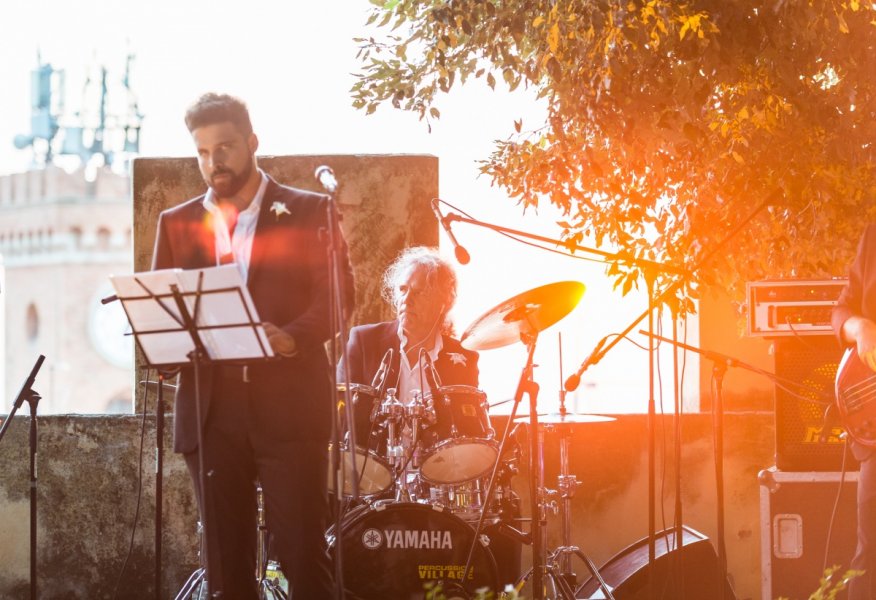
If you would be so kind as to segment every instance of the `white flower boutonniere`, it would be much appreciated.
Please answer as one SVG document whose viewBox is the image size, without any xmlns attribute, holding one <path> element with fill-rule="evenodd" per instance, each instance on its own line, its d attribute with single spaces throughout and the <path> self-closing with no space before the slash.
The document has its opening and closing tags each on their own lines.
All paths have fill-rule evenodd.
<svg viewBox="0 0 876 600">
<path fill-rule="evenodd" d="M 286 205 L 285 202 L 279 201 L 275 201 L 272 205 L 270 210 L 275 214 L 277 220 L 279 220 L 279 217 L 284 214 L 291 214 Z"/>
<path fill-rule="evenodd" d="M 448 356 L 452 363 L 464 366 L 466 365 L 466 358 L 463 354 L 459 353 L 448 353 Z"/>
</svg>

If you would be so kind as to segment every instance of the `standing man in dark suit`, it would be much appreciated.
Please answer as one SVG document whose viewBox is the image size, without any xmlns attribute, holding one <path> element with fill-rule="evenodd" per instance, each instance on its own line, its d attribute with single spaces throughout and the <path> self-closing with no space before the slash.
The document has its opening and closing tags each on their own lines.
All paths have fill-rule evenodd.
<svg viewBox="0 0 876 600">
<path fill-rule="evenodd" d="M 206 366 L 200 376 L 201 424 L 196 417 L 194 372 L 189 367 L 181 370 L 175 404 L 174 449 L 183 453 L 198 495 L 207 543 L 208 582 L 212 596 L 231 600 L 256 599 L 255 569 L 256 539 L 256 481 L 260 482 L 264 495 L 267 525 L 273 536 L 274 550 L 291 585 L 292 598 L 309 600 L 332 597 L 332 575 L 324 536 L 328 511 L 327 486 L 327 446 L 330 433 L 333 396 L 324 342 L 330 338 L 329 274 L 325 241 L 320 233 L 327 225 L 326 197 L 278 184 L 258 168 L 255 155 L 258 145 L 245 104 L 235 97 L 210 93 L 201 97 L 188 110 L 184 119 L 197 149 L 199 167 L 208 191 L 160 214 L 152 269 L 178 268 L 193 269 L 234 262 L 242 274 L 278 360 L 246 366 Z M 340 269 L 344 274 L 348 308 L 354 290 L 345 245 Z M 198 427 L 203 428 L 204 498 L 199 491 Z"/>
<path fill-rule="evenodd" d="M 858 247 L 857 254 L 849 272 L 848 284 L 842 291 L 832 316 L 832 324 L 843 346 L 854 346 L 861 361 L 876 372 L 876 261 L 876 225 L 867 225 Z M 857 570 L 863 570 L 864 574 L 852 580 L 849 587 L 849 600 L 876 600 L 876 461 L 873 456 L 874 451 L 853 441 L 851 445 L 852 453 L 860 463 L 857 497 L 857 543 L 856 552 L 850 567 Z"/>
</svg>

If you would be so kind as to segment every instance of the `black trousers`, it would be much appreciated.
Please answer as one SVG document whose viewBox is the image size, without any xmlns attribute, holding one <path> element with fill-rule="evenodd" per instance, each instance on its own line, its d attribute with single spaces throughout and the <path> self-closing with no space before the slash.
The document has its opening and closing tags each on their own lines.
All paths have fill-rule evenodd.
<svg viewBox="0 0 876 600">
<path fill-rule="evenodd" d="M 290 599 L 332 599 L 333 593 L 331 564 L 326 553 L 325 531 L 328 514 L 327 477 L 328 464 L 327 441 L 295 441 L 267 439 L 260 425 L 273 416 L 242 379 L 240 368 L 217 368 L 203 439 L 204 480 L 206 504 L 198 491 L 199 467 L 197 452 L 186 454 L 185 459 L 196 489 L 205 529 L 208 582 L 211 594 L 221 591 L 221 598 L 228 600 L 257 600 L 256 572 L 257 516 L 256 481 L 263 489 L 266 524 L 272 536 L 272 548 L 290 585 Z"/>
</svg>

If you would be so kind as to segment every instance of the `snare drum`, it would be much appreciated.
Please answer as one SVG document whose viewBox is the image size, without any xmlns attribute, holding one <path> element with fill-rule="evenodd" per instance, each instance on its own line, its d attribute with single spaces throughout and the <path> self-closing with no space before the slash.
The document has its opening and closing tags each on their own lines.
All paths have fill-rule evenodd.
<svg viewBox="0 0 876 600">
<path fill-rule="evenodd" d="M 484 477 L 492 468 L 498 456 L 498 445 L 494 439 L 494 431 L 490 424 L 486 394 L 475 387 L 464 385 L 441 386 L 439 396 L 433 399 L 436 421 L 435 425 L 429 428 L 424 436 L 426 446 L 420 466 L 421 476 L 430 484 L 456 484 Z"/>
<path fill-rule="evenodd" d="M 489 547 L 484 545 L 487 538 L 476 543 L 470 569 L 466 581 L 462 580 L 469 549 L 474 537 L 473 528 L 440 507 L 414 503 L 377 503 L 373 505 L 362 505 L 348 513 L 341 523 L 341 551 L 345 588 L 349 597 L 365 600 L 408 599 L 423 598 L 428 584 L 440 581 L 447 598 L 455 597 L 456 584 L 464 583 L 469 591 L 484 587 L 493 590 L 497 589 L 496 565 Z M 334 528 L 330 528 L 326 536 L 332 553 L 336 542 Z"/>
</svg>

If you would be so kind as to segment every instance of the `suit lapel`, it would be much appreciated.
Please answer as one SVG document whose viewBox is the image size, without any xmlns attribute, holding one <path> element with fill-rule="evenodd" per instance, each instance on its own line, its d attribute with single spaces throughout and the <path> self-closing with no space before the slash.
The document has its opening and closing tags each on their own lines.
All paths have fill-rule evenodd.
<svg viewBox="0 0 876 600">
<path fill-rule="evenodd" d="M 269 176 L 267 185 L 260 209 L 254 237 L 248 273 L 248 287 L 257 279 L 269 248 L 270 230 L 279 224 L 279 217 L 275 219 L 271 212 L 271 208 L 278 199 L 280 188 Z"/>
<path fill-rule="evenodd" d="M 398 320 L 388 323 L 383 330 L 376 348 L 383 349 L 393 348 L 393 355 L 390 365 L 390 369 L 386 379 L 388 387 L 397 387 L 400 373 L 400 340 L 398 336 Z M 375 357 L 376 362 L 374 367 L 375 373 L 379 366 L 379 361 L 382 360 L 385 350 L 378 350 L 379 354 Z"/>
<path fill-rule="evenodd" d="M 213 266 L 217 264 L 215 235 L 213 215 L 203 206 L 203 194 L 193 205 L 189 222 L 192 228 L 192 234 L 185 236 L 193 247 L 190 256 L 194 256 L 194 262 L 192 268 L 200 268 Z M 201 230 L 205 223 L 209 235 L 203 236 L 194 233 Z"/>
</svg>

